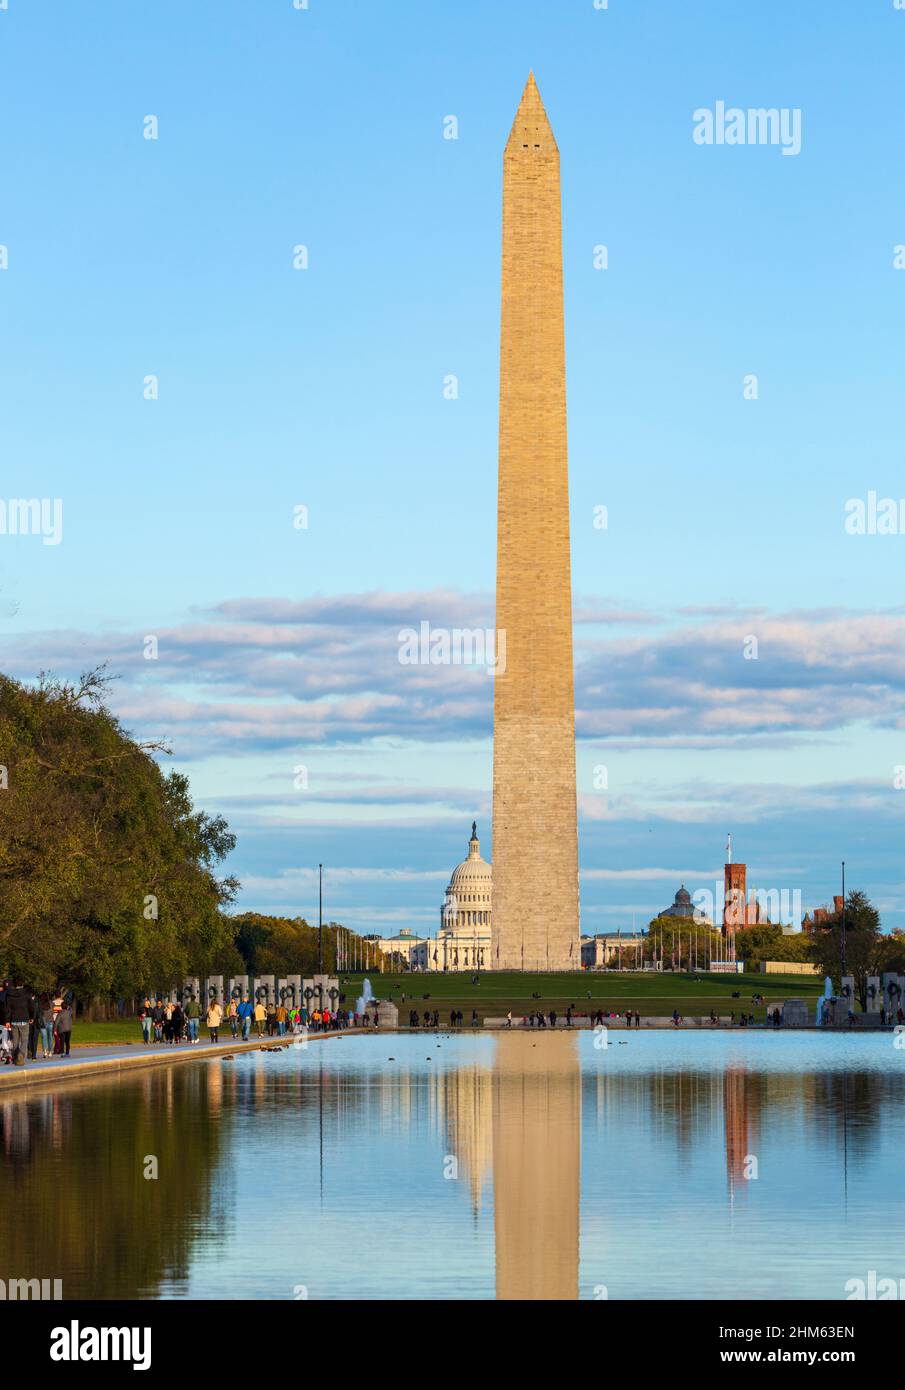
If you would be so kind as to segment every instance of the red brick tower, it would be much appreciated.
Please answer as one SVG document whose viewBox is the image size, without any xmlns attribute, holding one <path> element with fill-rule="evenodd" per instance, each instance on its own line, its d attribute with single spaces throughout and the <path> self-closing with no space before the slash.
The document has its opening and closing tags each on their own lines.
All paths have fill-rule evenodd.
<svg viewBox="0 0 905 1390">
<path fill-rule="evenodd" d="M 742 863 L 733 863 L 731 857 L 731 835 L 727 845 L 727 861 L 724 866 L 724 890 L 723 935 L 731 945 L 730 959 L 735 959 L 735 935 L 737 930 L 746 926 L 748 921 L 746 890 L 746 865 Z"/>
</svg>

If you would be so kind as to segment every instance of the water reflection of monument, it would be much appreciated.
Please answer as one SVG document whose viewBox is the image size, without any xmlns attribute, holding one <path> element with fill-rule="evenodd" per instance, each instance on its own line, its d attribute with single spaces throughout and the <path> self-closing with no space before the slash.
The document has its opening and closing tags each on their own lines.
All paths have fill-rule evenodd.
<svg viewBox="0 0 905 1390">
<path fill-rule="evenodd" d="M 478 1063 L 431 1074 L 428 1092 L 435 1122 L 445 1130 L 449 1152 L 457 1157 L 460 1176 L 469 1183 L 473 1213 L 477 1215 L 485 1182 L 492 1169 L 496 1265 L 496 1294 L 500 1300 L 570 1300 L 578 1298 L 581 1087 L 577 1037 L 564 1033 L 535 1040 L 521 1033 L 496 1035 L 492 1069 Z"/>
<path fill-rule="evenodd" d="M 572 1300 L 578 1298 L 581 1087 L 576 1036 L 555 1034 L 536 1041 L 525 1035 L 502 1033 L 497 1040 L 493 1077 L 493 1171 L 497 1298 L 505 1300 Z"/>
<path fill-rule="evenodd" d="M 492 1073 L 488 1067 L 478 1063 L 472 1065 L 462 1065 L 448 1071 L 439 1071 L 433 1074 L 435 1112 L 437 1120 L 446 1131 L 448 1151 L 457 1158 L 459 1178 L 467 1180 L 471 1194 L 472 1211 L 476 1216 L 480 1209 L 482 1191 L 492 1172 Z"/>
<path fill-rule="evenodd" d="M 749 1165 L 752 1156 L 752 1144 L 757 1132 L 757 1117 L 756 1098 L 752 1091 L 751 1079 L 745 1067 L 729 1066 L 723 1074 L 723 1100 L 725 1135 L 726 1170 L 730 1201 L 734 1198 L 736 1191 L 746 1191 L 747 1178 L 751 1176 Z M 754 1110 L 749 1103 L 749 1098 L 756 1100 Z"/>
</svg>

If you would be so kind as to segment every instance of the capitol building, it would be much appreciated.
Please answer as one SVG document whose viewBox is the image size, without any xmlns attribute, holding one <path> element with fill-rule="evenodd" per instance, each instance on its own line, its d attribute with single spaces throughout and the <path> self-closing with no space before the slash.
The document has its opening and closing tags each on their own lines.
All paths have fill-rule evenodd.
<svg viewBox="0 0 905 1390">
<path fill-rule="evenodd" d="M 454 868 L 440 912 L 440 926 L 436 937 L 426 939 L 418 937 L 408 929 L 393 937 L 376 939 L 379 950 L 395 965 L 419 971 L 466 971 L 491 968 L 492 867 L 481 855 L 476 823 L 473 822 L 467 857 Z"/>
<path fill-rule="evenodd" d="M 492 908 L 492 866 L 481 857 L 476 822 L 473 822 L 467 858 L 458 864 L 452 874 L 441 911 L 441 925 L 435 945 L 437 960 L 431 962 L 430 968 L 443 970 L 484 968 L 490 964 Z"/>
</svg>

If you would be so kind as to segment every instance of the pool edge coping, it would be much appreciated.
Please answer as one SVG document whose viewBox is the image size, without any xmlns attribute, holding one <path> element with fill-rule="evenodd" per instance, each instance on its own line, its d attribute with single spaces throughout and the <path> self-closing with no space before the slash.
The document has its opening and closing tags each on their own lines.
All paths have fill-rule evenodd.
<svg viewBox="0 0 905 1390">
<path fill-rule="evenodd" d="M 280 1050 L 294 1046 L 306 1046 L 309 1042 L 341 1037 L 351 1030 L 331 1030 L 323 1033 L 310 1033 L 305 1043 L 299 1043 L 294 1034 L 289 1040 L 276 1038 L 268 1039 L 260 1038 L 201 1046 L 196 1050 L 188 1045 L 163 1051 L 141 1052 L 134 1056 L 109 1057 L 77 1062 L 61 1069 L 43 1068 L 29 1070 L 28 1063 L 21 1067 L 4 1067 L 0 1073 L 0 1097 L 6 1090 L 72 1080 L 81 1080 L 112 1072 L 132 1071 L 145 1067 L 162 1066 L 243 1052 L 267 1050 L 274 1047 Z"/>
</svg>

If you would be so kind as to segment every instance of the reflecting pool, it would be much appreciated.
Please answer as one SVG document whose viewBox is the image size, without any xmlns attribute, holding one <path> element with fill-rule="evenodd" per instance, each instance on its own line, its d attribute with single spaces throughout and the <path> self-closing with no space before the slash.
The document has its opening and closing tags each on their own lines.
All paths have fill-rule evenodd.
<svg viewBox="0 0 905 1390">
<path fill-rule="evenodd" d="M 877 1270 L 882 1277 L 905 1278 L 901 1225 L 905 1144 L 905 1056 L 892 1035 L 674 1032 L 611 1033 L 606 1048 L 590 1033 L 351 1036 L 150 1069 L 121 1080 L 65 1083 L 55 1092 L 0 1096 L 4 1234 L 0 1277 L 61 1277 L 66 1298 L 370 1299 L 531 1298 L 846 1298 L 846 1282 Z"/>
</svg>

